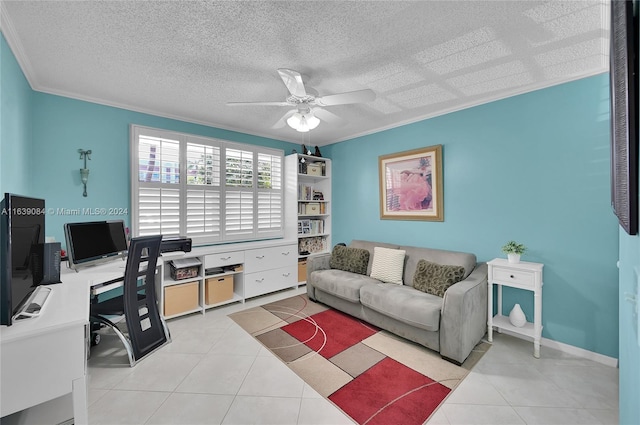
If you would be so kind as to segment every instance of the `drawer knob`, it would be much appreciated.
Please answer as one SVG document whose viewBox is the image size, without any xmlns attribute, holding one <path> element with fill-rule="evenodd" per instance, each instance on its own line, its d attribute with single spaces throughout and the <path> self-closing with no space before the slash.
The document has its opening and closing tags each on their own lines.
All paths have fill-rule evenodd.
<svg viewBox="0 0 640 425">
<path fill-rule="evenodd" d="M 257 259 L 263 259 L 264 257 L 264 255 L 260 255 L 262 256 L 256 256 Z"/>
<path fill-rule="evenodd" d="M 285 252 L 282 252 L 282 255 L 289 255 L 289 251 Z"/>
<path fill-rule="evenodd" d="M 256 279 L 256 282 L 259 283 L 263 282 L 264 280 L 264 278 L 260 278 L 262 279 Z"/>
<path fill-rule="evenodd" d="M 228 260 L 232 257 L 230 256 L 226 257 L 221 257 L 220 259 L 224 261 Z"/>
<path fill-rule="evenodd" d="M 289 273 L 283 273 L 284 278 L 285 277 L 287 277 L 291 274 Z"/>
<path fill-rule="evenodd" d="M 515 276 L 514 275 L 510 275 L 510 278 L 514 278 Z"/>
</svg>

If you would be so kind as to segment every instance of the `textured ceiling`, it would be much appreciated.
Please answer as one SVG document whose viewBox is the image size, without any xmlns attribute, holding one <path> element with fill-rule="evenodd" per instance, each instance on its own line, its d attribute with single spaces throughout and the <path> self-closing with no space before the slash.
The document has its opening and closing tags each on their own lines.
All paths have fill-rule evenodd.
<svg viewBox="0 0 640 425">
<path fill-rule="evenodd" d="M 305 136 L 304 142 L 320 146 L 524 92 L 608 71 L 609 6 L 607 1 L 508 1 L 337 1 L 274 1 L 252 2 L 226 1 L 80 1 L 2 1 L 2 30 L 32 86 L 36 90 L 298 143 L 304 135 L 288 127 L 272 128 L 290 108 L 281 106 L 226 106 L 227 101 L 284 101 L 289 94 L 276 69 L 290 68 L 303 74 L 305 85 L 321 96 L 369 88 L 376 92 L 376 101 L 360 104 L 332 106 L 324 108 L 343 119 L 339 125 L 324 122 Z"/>
</svg>

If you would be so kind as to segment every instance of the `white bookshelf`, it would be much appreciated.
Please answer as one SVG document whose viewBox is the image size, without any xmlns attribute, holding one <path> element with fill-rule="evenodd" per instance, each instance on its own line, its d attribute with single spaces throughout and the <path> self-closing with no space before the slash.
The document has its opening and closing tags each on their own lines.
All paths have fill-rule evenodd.
<svg viewBox="0 0 640 425">
<path fill-rule="evenodd" d="M 298 240 L 298 260 L 303 267 L 308 256 L 330 252 L 332 247 L 331 240 L 331 159 L 299 154 L 292 154 L 285 157 L 286 188 L 285 201 L 285 239 Z M 299 274 L 303 274 L 305 269 L 299 266 Z M 299 283 L 304 283 L 303 276 L 299 276 Z"/>
</svg>

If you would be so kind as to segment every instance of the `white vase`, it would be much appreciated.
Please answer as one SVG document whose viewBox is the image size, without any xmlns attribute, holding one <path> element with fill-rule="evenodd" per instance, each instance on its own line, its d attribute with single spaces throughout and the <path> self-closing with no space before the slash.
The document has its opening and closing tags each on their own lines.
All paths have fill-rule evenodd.
<svg viewBox="0 0 640 425">
<path fill-rule="evenodd" d="M 509 319 L 512 325 L 517 327 L 521 327 L 525 325 L 526 321 L 526 317 L 519 304 L 515 304 L 509 315 Z"/>
<path fill-rule="evenodd" d="M 520 254 L 510 253 L 508 255 L 507 253 L 509 263 L 519 263 L 520 261 Z"/>
</svg>

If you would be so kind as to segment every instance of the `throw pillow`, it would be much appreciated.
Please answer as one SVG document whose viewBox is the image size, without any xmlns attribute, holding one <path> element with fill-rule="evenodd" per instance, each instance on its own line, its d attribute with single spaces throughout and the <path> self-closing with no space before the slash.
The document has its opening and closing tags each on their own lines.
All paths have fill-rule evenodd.
<svg viewBox="0 0 640 425">
<path fill-rule="evenodd" d="M 352 248 L 340 245 L 336 245 L 333 249 L 329 265 L 333 269 L 337 269 L 359 274 L 366 274 L 370 255 L 368 250 L 364 249 Z"/>
<path fill-rule="evenodd" d="M 380 247 L 374 247 L 372 268 L 370 277 L 380 280 L 386 283 L 392 283 L 402 285 L 403 283 L 402 279 L 404 266 L 405 250 L 392 249 Z"/>
<path fill-rule="evenodd" d="M 442 265 L 424 260 L 420 260 L 417 265 L 413 280 L 413 286 L 414 288 L 427 293 L 443 297 L 446 291 L 449 287 L 463 279 L 465 272 L 464 266 Z"/>
</svg>

